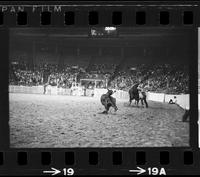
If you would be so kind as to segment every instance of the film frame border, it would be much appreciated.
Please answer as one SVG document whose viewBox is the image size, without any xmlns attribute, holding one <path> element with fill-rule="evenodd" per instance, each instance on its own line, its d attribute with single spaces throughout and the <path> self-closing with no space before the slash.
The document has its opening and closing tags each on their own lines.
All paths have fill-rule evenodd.
<svg viewBox="0 0 200 177">
<path fill-rule="evenodd" d="M 198 168 L 200 164 L 200 158 L 198 146 L 198 138 L 194 136 L 198 135 L 197 119 L 198 121 L 198 99 L 194 96 L 199 94 L 197 89 L 198 71 L 197 54 L 198 52 L 197 43 L 198 37 L 197 28 L 200 22 L 200 11 L 199 7 L 200 3 L 194 2 L 169 2 L 160 4 L 159 2 L 131 2 L 111 2 L 109 6 L 106 2 L 92 2 L 89 6 L 84 2 L 69 2 L 66 6 L 66 2 L 46 2 L 49 6 L 60 5 L 65 8 L 61 11 L 66 11 L 75 12 L 74 25 L 65 25 L 63 15 L 60 20 L 56 20 L 60 13 L 54 11 L 51 13 L 52 23 L 51 25 L 40 25 L 40 13 L 41 9 L 34 13 L 28 8 L 33 4 L 43 5 L 43 2 L 15 2 L 16 6 L 25 6 L 24 10 L 27 11 L 28 19 L 28 25 L 18 25 L 16 20 L 18 17 L 16 12 L 10 12 L 9 10 L 3 13 L 3 25 L 0 25 L 0 36 L 5 45 L 0 45 L 3 58 L 8 58 L 7 48 L 9 44 L 9 35 L 8 28 L 18 27 L 22 28 L 31 27 L 42 27 L 46 28 L 57 27 L 75 28 L 80 27 L 89 27 L 115 26 L 120 28 L 120 26 L 129 27 L 154 27 L 158 26 L 180 28 L 186 28 L 193 31 L 193 40 L 196 44 L 194 44 L 192 57 L 195 62 L 191 62 L 190 79 L 192 75 L 193 79 L 190 82 L 190 90 L 191 100 L 190 105 L 193 105 L 192 110 L 192 117 L 195 117 L 190 122 L 190 147 L 154 148 L 68 148 L 38 149 L 9 149 L 9 137 L 2 136 L 4 132 L 9 132 L 8 120 L 1 120 L 0 129 L 1 133 L 0 138 L 1 139 L 0 146 L 1 147 L 0 154 L 0 168 L 4 174 L 17 174 L 40 174 L 44 167 L 48 168 L 52 166 L 68 166 L 75 169 L 76 174 L 95 174 L 95 172 L 103 174 L 130 174 L 127 170 L 140 165 L 141 167 L 152 166 L 160 167 L 164 165 L 159 163 L 160 159 L 160 152 L 169 152 L 169 164 L 163 166 L 167 169 L 167 174 L 187 174 L 185 173 L 191 174 L 191 169 L 193 174 L 199 174 Z M 8 72 L 7 61 L 1 61 L 2 63 L 0 71 L 1 72 L 1 80 L 5 84 L 1 84 L 1 110 L 1 115 L 8 116 L 8 77 L 4 75 Z M 88 25 L 88 13 L 95 10 L 99 15 L 99 24 L 93 25 Z M 160 10 L 169 12 L 169 24 L 165 25 L 160 25 L 159 14 Z M 51 152 L 50 164 L 44 165 L 38 163 L 41 159 L 40 152 Z M 67 152 L 71 152 L 74 153 L 75 157 L 73 165 L 66 164 L 63 154 Z M 118 25 L 112 23 L 112 12 L 121 12 L 122 23 Z M 136 24 L 136 12 L 145 12 L 145 24 Z M 90 165 L 85 162 L 90 161 L 90 152 L 98 152 L 97 164 Z M 192 23 L 184 24 L 184 12 L 192 12 Z M 23 159 L 24 153 L 15 153 L 18 152 L 27 152 L 27 156 L 28 164 L 18 164 L 19 156 Z M 139 151 L 140 157 L 145 155 L 145 163 L 141 165 L 137 163 L 137 154 Z M 190 160 L 194 163 L 184 164 L 184 157 L 191 156 Z M 7 6 L 12 4 L 8 2 L 2 2 L 0 5 Z M 17 170 L 12 172 L 6 170 L 12 168 Z M 45 5 L 44 11 L 48 9 L 48 5 Z M 13 156 L 15 160 L 13 162 Z M 148 3 L 153 3 L 149 5 Z M 110 18 L 107 17 L 108 14 Z"/>
</svg>

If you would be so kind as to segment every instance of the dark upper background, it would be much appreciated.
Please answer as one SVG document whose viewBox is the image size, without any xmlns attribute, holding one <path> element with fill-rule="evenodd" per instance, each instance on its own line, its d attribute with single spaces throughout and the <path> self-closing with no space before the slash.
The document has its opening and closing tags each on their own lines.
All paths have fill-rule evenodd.
<svg viewBox="0 0 200 177">
<path fill-rule="evenodd" d="M 188 29 L 162 28 L 158 27 L 154 28 L 117 28 L 118 35 L 114 37 L 93 38 L 88 36 L 90 29 L 88 28 L 56 28 L 52 29 L 42 28 L 14 28 L 10 30 L 10 61 L 22 60 L 35 63 L 44 62 L 57 63 L 61 61 L 68 64 L 84 64 L 89 62 L 100 63 L 114 63 L 116 64 L 122 61 L 129 65 L 133 65 L 136 63 L 166 63 L 187 64 L 191 57 L 192 31 Z"/>
</svg>

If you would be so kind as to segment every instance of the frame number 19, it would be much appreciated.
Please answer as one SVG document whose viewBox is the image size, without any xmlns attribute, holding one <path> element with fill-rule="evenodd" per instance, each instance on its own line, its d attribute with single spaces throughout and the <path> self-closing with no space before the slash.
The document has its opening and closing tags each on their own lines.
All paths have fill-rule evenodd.
<svg viewBox="0 0 200 177">
<path fill-rule="evenodd" d="M 71 168 L 65 168 L 63 169 L 64 175 L 65 176 L 70 176 L 74 175 L 74 170 Z"/>
</svg>

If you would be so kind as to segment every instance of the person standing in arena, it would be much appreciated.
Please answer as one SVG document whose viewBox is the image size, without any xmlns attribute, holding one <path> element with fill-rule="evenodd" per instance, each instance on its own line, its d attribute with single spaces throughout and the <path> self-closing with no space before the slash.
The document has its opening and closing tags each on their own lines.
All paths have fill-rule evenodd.
<svg viewBox="0 0 200 177">
<path fill-rule="evenodd" d="M 46 88 L 49 84 L 50 86 L 50 76 L 49 74 L 47 82 L 44 84 L 44 90 L 43 94 L 47 93 L 46 92 Z"/>
<path fill-rule="evenodd" d="M 43 72 L 43 78 L 44 90 L 43 94 L 47 93 L 46 92 L 46 88 L 49 84 L 50 80 L 50 72 L 47 64 L 45 63 L 43 67 L 44 67 Z"/>
</svg>

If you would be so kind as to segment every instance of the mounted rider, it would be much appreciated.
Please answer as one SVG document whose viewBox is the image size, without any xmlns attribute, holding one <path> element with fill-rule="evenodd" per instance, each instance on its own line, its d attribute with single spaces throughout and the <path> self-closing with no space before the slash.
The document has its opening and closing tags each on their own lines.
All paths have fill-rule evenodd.
<svg viewBox="0 0 200 177">
<path fill-rule="evenodd" d="M 135 103 L 137 104 L 137 107 L 140 99 L 142 104 L 143 106 L 143 100 L 145 103 L 146 107 L 148 107 L 148 104 L 146 100 L 146 90 L 145 92 L 146 88 L 144 87 L 143 86 L 143 85 L 141 81 L 141 79 L 139 83 L 139 81 L 135 83 L 131 89 L 129 91 L 129 105 L 131 105 L 132 100 L 135 99 Z"/>
</svg>

